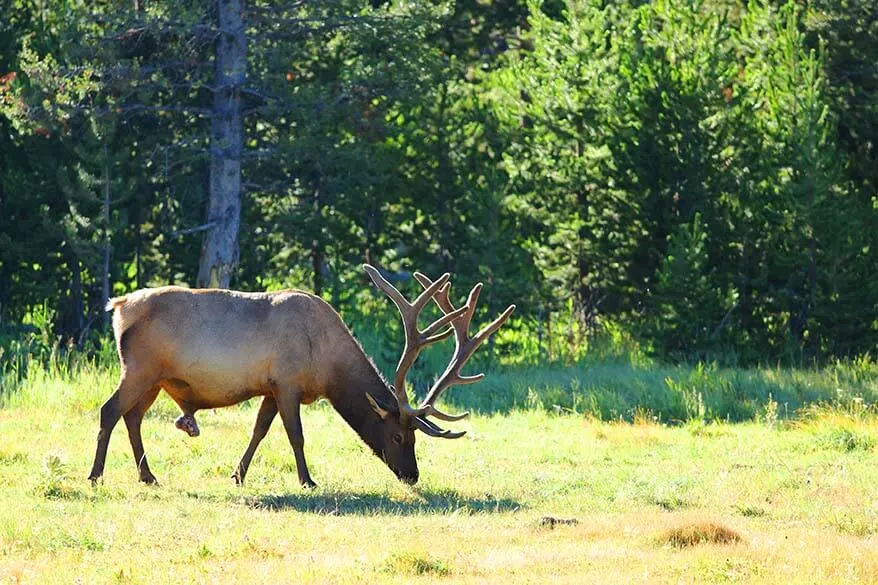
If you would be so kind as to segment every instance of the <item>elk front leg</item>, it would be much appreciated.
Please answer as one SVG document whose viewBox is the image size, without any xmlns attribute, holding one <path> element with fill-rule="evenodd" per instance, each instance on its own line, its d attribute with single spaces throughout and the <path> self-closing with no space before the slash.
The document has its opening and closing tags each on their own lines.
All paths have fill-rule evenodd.
<svg viewBox="0 0 878 585">
<path fill-rule="evenodd" d="M 253 456 L 258 446 L 266 435 L 274 419 L 278 412 L 277 402 L 272 396 L 265 396 L 261 404 L 251 438 L 247 448 L 238 465 L 232 477 L 234 478 L 237 485 L 242 485 Z"/>
<path fill-rule="evenodd" d="M 317 486 L 310 477 L 304 455 L 304 439 L 300 415 L 300 410 L 302 394 L 299 390 L 286 391 L 282 390 L 277 392 L 275 398 L 279 412 L 293 450 L 296 462 L 299 481 L 305 487 L 313 488 Z"/>
</svg>

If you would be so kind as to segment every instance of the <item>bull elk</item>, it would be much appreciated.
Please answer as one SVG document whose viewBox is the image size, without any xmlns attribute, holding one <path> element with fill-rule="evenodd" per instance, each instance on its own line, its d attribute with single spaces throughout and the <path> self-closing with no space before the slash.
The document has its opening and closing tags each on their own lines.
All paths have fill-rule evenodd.
<svg viewBox="0 0 878 585">
<path fill-rule="evenodd" d="M 473 287 L 464 306 L 456 309 L 449 300 L 449 273 L 434 281 L 419 273 L 414 275 L 424 289 L 414 302 L 410 302 L 371 265 L 363 265 L 374 284 L 389 296 L 402 317 L 406 343 L 391 385 L 384 380 L 333 308 L 319 297 L 297 290 L 268 293 L 248 293 L 224 290 L 193 290 L 177 287 L 145 289 L 108 301 L 107 310 L 114 310 L 113 324 L 122 375 L 115 392 L 102 406 L 95 459 L 89 478 L 94 482 L 102 476 L 110 435 L 119 418 L 124 418 L 140 480 L 148 484 L 157 481 L 148 466 L 141 437 L 142 418 L 163 389 L 183 411 L 176 425 L 191 435 L 199 434 L 194 415 L 197 410 L 230 406 L 257 396 L 263 396 L 250 441 L 233 475 L 238 484 L 243 483 L 253 455 L 279 412 L 295 457 L 299 481 L 305 486 L 314 487 L 305 459 L 300 406 L 324 397 L 385 464 L 404 482 L 415 484 L 419 475 L 415 454 L 415 429 L 434 437 L 459 438 L 465 433 L 444 430 L 431 420 L 458 421 L 469 414 L 449 415 L 435 408 L 437 399 L 452 385 L 474 383 L 484 375 L 462 376 L 461 368 L 484 340 L 494 333 L 516 309 L 513 305 L 473 336 L 468 333 L 482 284 Z M 405 388 L 406 374 L 422 349 L 453 334 L 457 343 L 451 362 L 416 408 L 409 403 Z M 419 314 L 432 299 L 444 315 L 424 329 L 418 327 Z"/>
</svg>

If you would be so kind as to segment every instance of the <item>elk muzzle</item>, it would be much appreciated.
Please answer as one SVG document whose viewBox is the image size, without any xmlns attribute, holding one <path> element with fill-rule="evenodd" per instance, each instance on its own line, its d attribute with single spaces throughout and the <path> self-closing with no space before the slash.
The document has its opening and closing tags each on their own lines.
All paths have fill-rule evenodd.
<svg viewBox="0 0 878 585">
<path fill-rule="evenodd" d="M 414 485 L 418 482 L 419 478 L 419 473 L 416 469 L 413 473 L 410 472 L 405 474 L 401 473 L 396 473 L 399 480 L 408 485 Z"/>
</svg>

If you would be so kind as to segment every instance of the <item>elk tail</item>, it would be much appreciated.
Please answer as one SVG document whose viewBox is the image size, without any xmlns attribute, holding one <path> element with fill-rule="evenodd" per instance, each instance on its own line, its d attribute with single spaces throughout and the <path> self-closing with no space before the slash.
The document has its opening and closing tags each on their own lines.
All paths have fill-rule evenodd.
<svg viewBox="0 0 878 585">
<path fill-rule="evenodd" d="M 125 304 L 128 300 L 128 295 L 123 295 L 123 296 L 111 298 L 108 301 L 105 307 L 105 311 L 112 311 L 120 307 Z"/>
</svg>

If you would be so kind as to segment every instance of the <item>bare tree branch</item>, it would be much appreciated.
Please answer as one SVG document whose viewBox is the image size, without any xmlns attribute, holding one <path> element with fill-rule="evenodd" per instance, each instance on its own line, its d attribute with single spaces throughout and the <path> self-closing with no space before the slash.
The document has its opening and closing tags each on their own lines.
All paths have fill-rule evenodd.
<svg viewBox="0 0 878 585">
<path fill-rule="evenodd" d="M 178 237 L 212 229 L 218 224 L 218 220 L 214 220 L 202 225 L 172 232 L 168 235 L 170 239 L 171 238 L 176 238 Z"/>
</svg>

